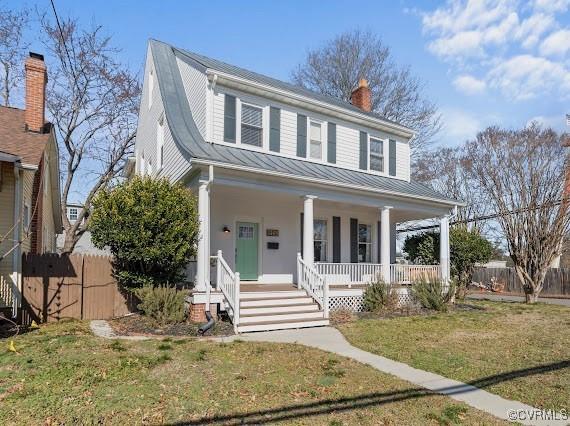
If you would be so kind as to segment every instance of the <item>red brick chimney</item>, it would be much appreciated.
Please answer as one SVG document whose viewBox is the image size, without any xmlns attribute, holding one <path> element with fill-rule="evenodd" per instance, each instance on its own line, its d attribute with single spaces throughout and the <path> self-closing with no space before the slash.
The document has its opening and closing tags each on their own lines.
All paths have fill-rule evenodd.
<svg viewBox="0 0 570 426">
<path fill-rule="evenodd" d="M 351 93 L 351 103 L 355 106 L 366 112 L 370 112 L 372 108 L 371 97 L 371 91 L 369 87 L 366 79 L 360 78 L 358 87 Z"/>
<path fill-rule="evenodd" d="M 43 132 L 45 123 L 45 95 L 47 80 L 47 70 L 43 55 L 31 52 L 25 63 L 26 83 L 26 97 L 25 102 L 26 106 L 25 113 L 25 120 L 28 130 L 35 132 Z"/>
</svg>

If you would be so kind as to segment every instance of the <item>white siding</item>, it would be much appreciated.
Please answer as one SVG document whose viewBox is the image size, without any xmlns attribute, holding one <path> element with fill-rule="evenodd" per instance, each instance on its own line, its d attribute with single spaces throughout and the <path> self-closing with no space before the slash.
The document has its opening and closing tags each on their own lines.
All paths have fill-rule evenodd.
<svg viewBox="0 0 570 426">
<path fill-rule="evenodd" d="M 158 171 L 157 168 L 158 163 L 157 158 L 158 154 L 157 137 L 157 127 L 159 119 L 164 113 L 164 109 L 162 99 L 160 95 L 160 89 L 156 72 L 154 79 L 154 85 L 152 93 L 153 101 L 149 109 L 148 78 L 150 68 L 154 69 L 152 58 L 152 54 L 149 47 L 147 54 L 141 104 L 139 111 L 139 116 L 135 149 L 135 153 L 137 161 L 136 172 L 140 174 L 141 168 L 141 158 L 143 153 L 146 162 L 152 161 L 152 169 L 154 175 L 167 177 L 173 181 L 180 179 L 188 170 L 190 165 L 174 142 L 168 125 L 168 121 L 165 119 L 164 148 L 164 164 L 162 170 Z"/>
<path fill-rule="evenodd" d="M 181 76 L 186 94 L 188 98 L 191 112 L 198 129 L 204 138 L 206 137 L 206 106 L 207 80 L 206 75 L 184 62 L 177 58 L 177 63 L 180 70 Z"/>
<path fill-rule="evenodd" d="M 385 174 L 388 175 L 389 170 L 388 161 L 389 139 L 396 139 L 396 178 L 410 180 L 410 169 L 409 146 L 408 142 L 400 137 L 395 135 L 356 125 L 338 119 L 329 119 L 337 125 L 337 145 L 336 166 L 353 170 L 359 170 L 359 157 L 360 131 L 365 131 L 370 135 L 384 140 Z M 232 94 L 239 99 L 243 98 L 247 102 L 256 103 L 263 106 L 269 104 L 281 109 L 281 126 L 280 155 L 296 158 L 297 132 L 297 113 L 304 114 L 310 119 L 315 119 L 325 122 L 329 121 L 328 117 L 292 106 L 259 98 L 258 96 L 248 94 L 218 85 L 213 96 L 212 121 L 213 131 L 213 142 L 223 142 L 224 110 L 224 97 L 226 93 Z M 326 146 L 327 134 L 325 125 L 323 131 L 325 147 L 323 159 L 326 163 Z M 266 140 L 265 146 L 269 145 Z"/>
</svg>

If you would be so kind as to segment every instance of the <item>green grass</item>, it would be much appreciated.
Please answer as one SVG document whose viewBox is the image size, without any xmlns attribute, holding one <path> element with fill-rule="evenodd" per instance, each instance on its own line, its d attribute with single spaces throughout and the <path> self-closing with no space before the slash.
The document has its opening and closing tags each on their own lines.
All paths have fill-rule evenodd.
<svg viewBox="0 0 570 426">
<path fill-rule="evenodd" d="M 352 344 L 365 350 L 461 381 L 470 382 L 490 377 L 489 381 L 472 383 L 504 397 L 525 402 L 534 406 L 549 409 L 570 409 L 570 322 L 570 308 L 545 304 L 527 305 L 519 303 L 484 302 L 468 302 L 483 309 L 479 311 L 457 311 L 452 313 L 388 319 L 366 319 L 340 325 L 339 328 Z M 495 377 L 512 371 L 516 377 Z M 556 369 L 550 371 L 541 371 L 540 367 L 549 366 Z M 524 373 L 520 370 L 529 369 L 537 366 L 537 371 Z"/>
<path fill-rule="evenodd" d="M 193 339 L 157 341 L 111 341 L 91 336 L 85 322 L 66 322 L 41 327 L 41 329 L 15 339 L 16 353 L 7 350 L 5 341 L 0 341 L 0 424 L 155 424 L 181 422 L 203 423 L 215 416 L 229 416 L 218 423 L 239 424 L 243 419 L 250 423 L 268 422 L 302 424 L 370 425 L 385 424 L 429 425 L 448 424 L 458 419 L 465 424 L 500 424 L 496 419 L 445 397 L 413 389 L 412 385 L 353 361 L 303 346 L 280 344 L 237 342 L 224 344 Z"/>
</svg>

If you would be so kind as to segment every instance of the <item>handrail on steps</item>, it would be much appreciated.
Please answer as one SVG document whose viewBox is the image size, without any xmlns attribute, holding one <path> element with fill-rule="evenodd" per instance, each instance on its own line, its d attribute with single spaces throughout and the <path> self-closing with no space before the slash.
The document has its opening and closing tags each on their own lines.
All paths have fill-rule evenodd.
<svg viewBox="0 0 570 426">
<path fill-rule="evenodd" d="M 221 291 L 228 303 L 231 309 L 231 316 L 234 327 L 234 330 L 237 334 L 237 326 L 239 325 L 240 315 L 240 272 L 233 272 L 223 257 L 222 250 L 217 250 L 217 262 L 216 266 L 217 278 L 217 286 Z"/>
</svg>

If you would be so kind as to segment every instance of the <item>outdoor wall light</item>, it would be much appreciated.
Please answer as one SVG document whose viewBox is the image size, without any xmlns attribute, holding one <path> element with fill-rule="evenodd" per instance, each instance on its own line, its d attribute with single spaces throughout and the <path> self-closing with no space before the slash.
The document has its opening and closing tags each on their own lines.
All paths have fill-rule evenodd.
<svg viewBox="0 0 570 426">
<path fill-rule="evenodd" d="M 223 230 L 224 233 L 229 233 L 231 232 L 229 227 L 226 225 L 224 225 Z"/>
</svg>

